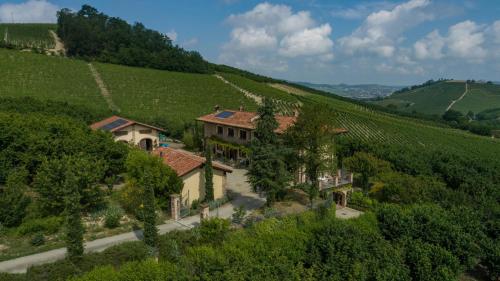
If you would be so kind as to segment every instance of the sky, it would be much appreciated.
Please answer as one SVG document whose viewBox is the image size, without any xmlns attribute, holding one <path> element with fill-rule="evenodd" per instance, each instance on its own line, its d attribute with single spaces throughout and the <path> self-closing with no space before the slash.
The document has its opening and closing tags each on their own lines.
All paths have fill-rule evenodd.
<svg viewBox="0 0 500 281">
<path fill-rule="evenodd" d="M 177 44 L 187 49 L 199 51 L 207 61 L 229 65 L 276 78 L 317 83 L 329 83 L 407 85 L 418 84 L 430 79 L 446 78 L 461 79 L 478 79 L 500 81 L 500 0 L 411 0 L 401 1 L 309 0 L 258 1 L 250 0 L 135 0 L 39 0 L 0 0 L 0 22 L 56 22 L 56 11 L 64 7 L 77 10 L 84 4 L 88 4 L 109 15 L 122 18 L 130 22 L 141 22 L 148 27 L 166 34 Z"/>
</svg>

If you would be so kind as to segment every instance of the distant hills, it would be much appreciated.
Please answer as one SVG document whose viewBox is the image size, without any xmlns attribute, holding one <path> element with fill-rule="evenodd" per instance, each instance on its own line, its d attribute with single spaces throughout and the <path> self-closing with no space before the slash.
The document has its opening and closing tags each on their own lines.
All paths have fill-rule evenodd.
<svg viewBox="0 0 500 281">
<path fill-rule="evenodd" d="M 375 98 L 386 97 L 390 95 L 394 92 L 404 87 L 402 86 L 391 86 L 375 84 L 359 84 L 355 85 L 341 84 L 317 84 L 305 82 L 298 82 L 298 84 L 311 88 L 327 92 L 338 95 L 344 97 L 360 100 L 373 99 Z"/>
<path fill-rule="evenodd" d="M 496 108 L 500 108 L 500 84 L 482 82 L 455 80 L 447 80 L 445 81 L 438 81 L 425 85 L 417 86 L 401 91 L 399 91 L 383 99 L 373 102 L 373 103 L 406 112 L 414 112 L 431 115 L 441 115 L 450 109 L 466 114 L 470 111 L 477 114 L 483 111 Z"/>
</svg>

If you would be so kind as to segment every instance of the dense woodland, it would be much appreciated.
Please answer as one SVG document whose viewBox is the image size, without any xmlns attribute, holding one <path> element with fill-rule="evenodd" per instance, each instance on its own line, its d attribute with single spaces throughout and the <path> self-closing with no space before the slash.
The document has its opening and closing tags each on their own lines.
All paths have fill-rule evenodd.
<svg viewBox="0 0 500 281">
<path fill-rule="evenodd" d="M 174 71 L 204 73 L 209 73 L 209 65 L 197 51 L 187 51 L 180 47 L 173 44 L 171 39 L 166 35 L 144 27 L 142 23 L 129 24 L 120 18 L 108 16 L 85 4 L 77 13 L 66 8 L 58 12 L 58 24 L 57 33 L 64 42 L 68 55 L 71 56 L 103 62 Z"/>
</svg>

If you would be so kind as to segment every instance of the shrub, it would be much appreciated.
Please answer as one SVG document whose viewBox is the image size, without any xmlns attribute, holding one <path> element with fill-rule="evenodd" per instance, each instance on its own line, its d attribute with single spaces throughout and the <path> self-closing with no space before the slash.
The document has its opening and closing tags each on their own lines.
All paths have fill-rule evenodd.
<svg viewBox="0 0 500 281">
<path fill-rule="evenodd" d="M 131 214 L 140 219 L 142 219 L 142 208 L 143 188 L 139 188 L 135 183 L 129 182 L 119 191 L 119 195 L 118 199 L 122 208 L 124 208 L 127 213 Z"/>
<path fill-rule="evenodd" d="M 45 243 L 45 239 L 43 233 L 36 233 L 32 238 L 30 242 L 31 245 L 35 246 L 39 246 L 44 244 Z"/>
<path fill-rule="evenodd" d="M 244 206 L 241 206 L 237 208 L 236 207 L 235 211 L 232 216 L 232 222 L 236 224 L 242 224 L 245 216 L 246 215 L 246 211 Z"/>
<path fill-rule="evenodd" d="M 123 215 L 123 210 L 120 206 L 114 205 L 110 205 L 106 211 L 105 214 L 104 223 L 106 227 L 111 228 L 115 228 L 119 226 L 120 225 L 120 221 Z"/>
<path fill-rule="evenodd" d="M 63 217 L 45 217 L 47 218 L 42 218 L 29 220 L 22 223 L 17 229 L 17 233 L 20 235 L 28 235 L 36 233 L 41 232 L 45 234 L 54 234 L 59 230 L 63 223 Z"/>
<path fill-rule="evenodd" d="M 219 244 L 223 242 L 226 237 L 229 233 L 230 222 L 228 220 L 219 218 L 210 218 L 212 219 L 203 220 L 198 230 L 200 235 L 201 242 L 208 243 Z"/>
<path fill-rule="evenodd" d="M 194 211 L 198 210 L 200 203 L 199 205 L 199 201 L 200 200 L 196 199 L 192 201 L 191 206 L 191 210 L 195 210 Z"/>
<path fill-rule="evenodd" d="M 173 237 L 167 236 L 160 236 L 159 241 L 159 247 L 158 254 L 159 260 L 166 261 L 177 262 L 180 258 L 182 254 L 182 252 L 179 245 L 179 242 L 174 239 Z"/>
</svg>

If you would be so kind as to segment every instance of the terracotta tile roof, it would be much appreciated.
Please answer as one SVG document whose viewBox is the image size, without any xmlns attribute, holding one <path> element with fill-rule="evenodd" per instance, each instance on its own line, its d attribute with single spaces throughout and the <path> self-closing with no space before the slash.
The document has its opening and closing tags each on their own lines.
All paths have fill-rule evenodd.
<svg viewBox="0 0 500 281">
<path fill-rule="evenodd" d="M 90 127 L 94 130 L 101 129 L 113 132 L 120 130 L 124 128 L 132 125 L 137 124 L 164 132 L 165 132 L 165 130 L 161 128 L 156 127 L 125 118 L 118 116 L 115 115 L 108 118 L 90 125 Z M 112 123 L 115 122 L 114 124 Z"/>
<path fill-rule="evenodd" d="M 206 115 L 202 116 L 196 119 L 199 121 L 230 126 L 252 130 L 256 128 L 258 118 L 258 114 L 255 112 L 237 111 L 229 110 L 225 110 L 221 112 L 216 112 Z M 291 116 L 286 116 L 276 115 L 276 119 L 280 125 L 276 130 L 277 133 L 282 133 L 289 127 L 295 123 L 297 117 Z M 228 112 L 229 116 L 225 118 L 221 118 L 216 116 L 224 112 Z"/>
<path fill-rule="evenodd" d="M 167 147 L 168 148 L 160 148 L 155 151 L 154 154 L 162 158 L 165 164 L 171 167 L 179 176 L 183 176 L 196 169 L 203 166 L 206 160 L 204 157 L 198 156 L 186 151 Z M 213 168 L 227 172 L 232 172 L 232 168 L 216 161 L 213 161 L 212 164 Z"/>
</svg>

